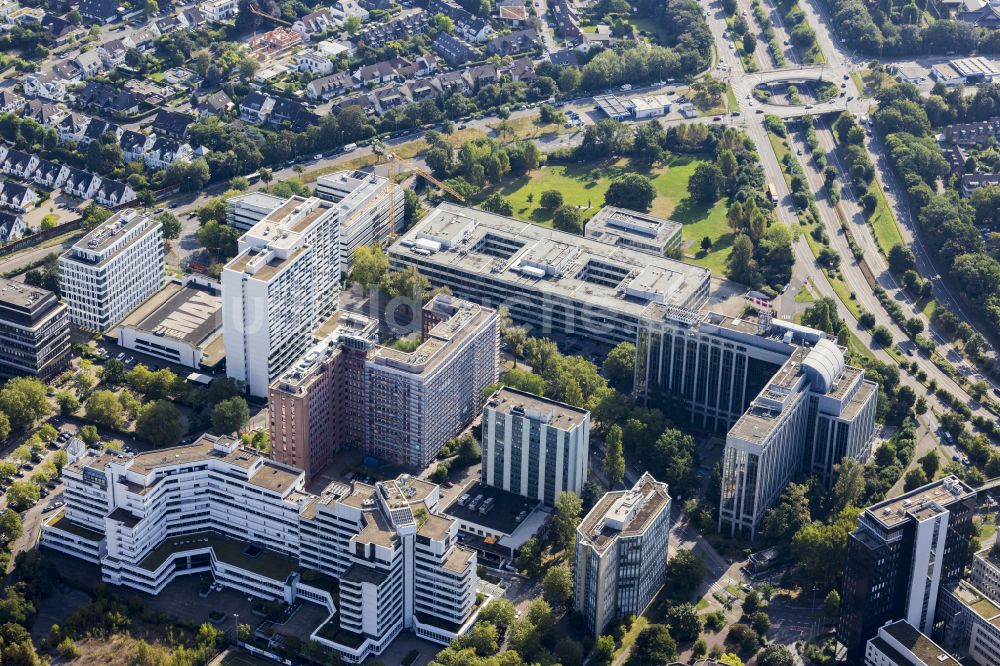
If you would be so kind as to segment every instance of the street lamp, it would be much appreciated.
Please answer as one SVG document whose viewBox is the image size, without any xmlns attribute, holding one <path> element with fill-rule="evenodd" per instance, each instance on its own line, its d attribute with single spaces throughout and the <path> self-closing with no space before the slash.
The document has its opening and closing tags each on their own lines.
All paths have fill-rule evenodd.
<svg viewBox="0 0 1000 666">
<path fill-rule="evenodd" d="M 235 643 L 238 647 L 240 643 L 239 632 L 239 614 L 234 612 L 235 622 Z"/>
</svg>

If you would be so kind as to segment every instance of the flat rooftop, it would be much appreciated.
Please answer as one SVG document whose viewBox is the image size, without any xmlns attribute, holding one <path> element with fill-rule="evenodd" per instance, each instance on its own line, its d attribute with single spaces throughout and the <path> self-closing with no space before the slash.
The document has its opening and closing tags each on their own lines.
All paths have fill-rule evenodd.
<svg viewBox="0 0 1000 666">
<path fill-rule="evenodd" d="M 586 223 L 585 234 L 588 238 L 609 243 L 618 243 L 623 239 L 633 239 L 637 242 L 654 245 L 664 249 L 673 238 L 681 233 L 682 225 L 674 221 L 618 207 L 606 206 L 600 210 Z"/>
<path fill-rule="evenodd" d="M 555 297 L 617 312 L 635 318 L 641 317 L 651 304 L 664 304 L 687 308 L 698 308 L 708 290 L 711 274 L 708 269 L 624 247 L 449 203 L 442 203 L 392 245 L 388 252 L 390 258 L 405 263 L 430 263 L 448 271 L 462 273 L 495 283 L 506 284 L 513 292 L 542 291 Z"/>
<path fill-rule="evenodd" d="M 960 602 L 980 617 L 994 626 L 1000 628 L 1000 606 L 991 600 L 967 581 L 963 580 L 948 589 Z"/>
<path fill-rule="evenodd" d="M 105 537 L 105 535 L 77 524 L 66 517 L 65 510 L 61 509 L 54 515 L 45 521 L 45 525 L 94 542 L 101 542 Z"/>
<path fill-rule="evenodd" d="M 588 411 L 560 402 L 508 387 L 503 387 L 491 396 L 487 401 L 486 406 L 504 414 L 516 414 L 520 416 L 527 416 L 543 421 L 546 425 L 563 430 L 569 430 L 583 423 L 589 415 Z"/>
<path fill-rule="evenodd" d="M 987 58 L 983 57 L 971 57 L 951 60 L 949 65 L 962 76 L 994 76 L 1000 73 L 995 64 Z"/>
<path fill-rule="evenodd" d="M 906 622 L 901 620 L 880 628 L 880 633 L 884 632 L 897 641 L 922 663 L 928 666 L 960 666 L 960 662 L 926 636 Z M 879 649 L 890 656 L 894 656 L 895 650 L 879 636 L 873 639 Z M 910 662 L 906 658 L 896 661 L 901 664 Z"/>
<path fill-rule="evenodd" d="M 28 309 L 36 303 L 49 296 L 54 293 L 41 288 L 35 287 L 6 278 L 0 278 L 0 305 L 5 305 L 20 309 Z"/>
<path fill-rule="evenodd" d="M 130 231 L 145 224 L 151 218 L 130 208 L 112 215 L 109 219 L 75 242 L 72 249 L 84 252 L 101 252 L 119 240 Z"/>
<path fill-rule="evenodd" d="M 603 552 L 620 536 L 632 536 L 640 534 L 650 526 L 655 518 L 669 505 L 670 498 L 664 486 L 657 482 L 647 471 L 630 490 L 606 493 L 583 519 L 577 530 L 579 537 L 598 551 Z"/>
<path fill-rule="evenodd" d="M 427 373 L 432 371 L 443 362 L 464 349 L 466 340 L 478 332 L 484 325 L 497 316 L 495 310 L 466 301 L 454 300 L 459 306 L 457 312 L 449 318 L 436 324 L 428 333 L 426 338 L 414 351 L 409 352 L 379 345 L 371 358 L 374 363 L 408 371 L 414 373 Z"/>
<path fill-rule="evenodd" d="M 362 216 L 353 214 L 373 198 L 379 198 L 388 194 L 388 179 L 379 175 L 358 171 L 349 171 L 345 170 L 317 178 L 317 191 L 324 187 L 332 188 L 341 197 L 336 200 L 336 207 L 340 214 L 342 229 L 350 227 L 353 222 Z"/>
<path fill-rule="evenodd" d="M 470 503 L 477 495 L 483 495 L 480 505 L 487 498 L 494 498 L 494 507 L 486 514 L 482 514 L 477 510 L 473 511 L 468 508 L 468 503 L 464 506 L 458 504 L 459 497 L 443 510 L 445 514 L 461 521 L 478 525 L 489 529 L 493 532 L 508 535 L 512 534 L 520 524 L 515 518 L 523 511 L 530 512 L 539 502 L 521 496 L 496 487 L 488 486 L 476 481 L 465 489 L 464 494 L 470 495 Z"/>
<path fill-rule="evenodd" d="M 867 508 L 865 514 L 886 528 L 893 528 L 913 516 L 920 518 L 915 512 L 930 502 L 945 508 L 955 502 L 974 496 L 977 492 L 955 476 L 948 476 L 897 497 L 883 501 Z"/>
<path fill-rule="evenodd" d="M 273 211 L 279 208 L 287 202 L 286 198 L 263 192 L 255 191 L 228 198 L 227 203 L 232 204 L 239 204 L 268 210 Z"/>
<path fill-rule="evenodd" d="M 603 112 L 610 117 L 617 118 L 630 115 L 631 113 L 629 109 L 623 101 L 615 95 L 598 95 L 594 97 L 594 101 Z"/>
<path fill-rule="evenodd" d="M 199 346 L 222 329 L 222 300 L 221 295 L 200 287 L 184 286 L 174 292 L 163 304 L 134 324 L 126 320 L 125 324 L 145 332 L 178 340 L 193 346 Z"/>
<path fill-rule="evenodd" d="M 285 581 L 289 575 L 298 569 L 298 561 L 266 548 L 213 531 L 202 532 L 165 539 L 137 565 L 148 571 L 156 571 L 170 556 L 179 553 L 211 548 L 217 559 L 227 564 L 276 581 Z"/>
</svg>

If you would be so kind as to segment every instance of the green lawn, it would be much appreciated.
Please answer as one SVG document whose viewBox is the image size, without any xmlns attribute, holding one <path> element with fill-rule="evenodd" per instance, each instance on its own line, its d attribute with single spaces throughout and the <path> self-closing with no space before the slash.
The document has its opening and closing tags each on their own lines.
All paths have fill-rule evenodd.
<svg viewBox="0 0 1000 666">
<path fill-rule="evenodd" d="M 850 75 L 861 97 L 866 97 L 865 86 L 864 82 L 860 74 L 856 71 L 851 70 Z"/>
<path fill-rule="evenodd" d="M 815 297 L 807 285 L 804 284 L 796 294 L 794 299 L 796 303 L 811 303 L 815 301 Z"/>
<path fill-rule="evenodd" d="M 661 44 L 665 44 L 667 39 L 667 34 L 663 27 L 656 21 L 650 18 L 638 17 L 633 16 L 629 18 L 628 23 L 641 33 L 648 33 L 653 36 L 655 43 Z"/>
<path fill-rule="evenodd" d="M 730 112 L 739 110 L 739 103 L 737 99 L 733 89 L 731 85 L 727 84 L 726 89 L 726 93 Z"/>
<path fill-rule="evenodd" d="M 725 270 L 725 261 L 730 252 L 733 237 L 726 220 L 727 205 L 723 198 L 710 206 L 689 199 L 686 185 L 694 170 L 702 160 L 688 156 L 673 155 L 664 165 L 643 173 L 651 178 L 658 195 L 649 212 L 658 217 L 669 218 L 683 225 L 682 238 L 689 242 L 688 259 L 711 270 L 721 277 Z M 549 190 L 561 191 L 565 204 L 580 206 L 584 221 L 589 220 L 603 205 L 604 195 L 612 179 L 624 173 L 638 171 L 626 160 L 547 166 L 504 183 L 498 191 L 512 203 L 515 217 L 547 227 L 552 225 L 552 214 L 539 206 L 542 193 Z M 706 235 L 712 242 L 712 247 L 708 253 L 701 250 L 700 243 Z M 485 198 L 495 190 L 482 192 L 481 198 Z"/>
<path fill-rule="evenodd" d="M 895 244 L 905 245 L 902 235 L 891 209 L 888 204 L 881 186 L 877 181 L 869 189 L 875 196 L 877 201 L 876 208 L 870 220 L 876 240 L 882 252 L 887 255 Z"/>
</svg>

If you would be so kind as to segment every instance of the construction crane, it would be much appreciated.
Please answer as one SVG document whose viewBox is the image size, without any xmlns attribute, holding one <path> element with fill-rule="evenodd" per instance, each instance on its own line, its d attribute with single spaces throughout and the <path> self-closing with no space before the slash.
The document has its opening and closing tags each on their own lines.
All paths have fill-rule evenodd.
<svg viewBox="0 0 1000 666">
<path fill-rule="evenodd" d="M 400 163 L 407 167 L 415 173 L 435 185 L 460 201 L 464 203 L 466 199 L 460 193 L 437 179 L 425 170 L 415 165 L 396 154 L 390 152 L 383 143 L 376 141 L 371 145 L 374 154 L 387 160 L 388 172 L 388 192 L 390 204 L 390 217 L 389 222 L 390 238 L 394 237 L 396 228 L 395 219 L 394 193 L 396 185 L 397 168 Z"/>
<path fill-rule="evenodd" d="M 271 20 L 286 26 L 291 27 L 293 24 L 279 17 L 267 13 L 259 9 L 256 5 L 251 3 L 249 7 L 250 12 L 255 15 L 264 18 Z"/>
</svg>

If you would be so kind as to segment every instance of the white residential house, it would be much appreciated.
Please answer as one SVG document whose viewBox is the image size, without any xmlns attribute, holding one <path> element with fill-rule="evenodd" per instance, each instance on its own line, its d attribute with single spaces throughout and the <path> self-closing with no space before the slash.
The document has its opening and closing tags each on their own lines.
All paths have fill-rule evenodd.
<svg viewBox="0 0 1000 666">
<path fill-rule="evenodd" d="M 56 128 L 58 134 L 60 143 L 80 143 L 84 142 L 87 130 L 91 120 L 88 115 L 72 112 L 62 119 Z"/>
<path fill-rule="evenodd" d="M 56 75 L 51 72 L 45 74 L 39 73 L 26 74 L 23 80 L 24 91 L 27 96 L 36 97 L 52 101 L 64 101 L 66 94 L 66 88 L 62 80 Z"/>
<path fill-rule="evenodd" d="M 101 183 L 101 178 L 84 170 L 68 167 L 69 174 L 67 172 L 62 188 L 63 192 L 83 200 L 91 199 L 94 195 Z"/>
<path fill-rule="evenodd" d="M 331 28 L 335 27 L 336 23 L 330 9 L 324 8 L 305 15 L 292 25 L 292 30 L 299 34 L 304 40 L 308 40 L 312 35 L 317 34 L 324 33 Z"/>
<path fill-rule="evenodd" d="M 349 73 L 345 72 L 338 72 L 338 73 L 316 79 L 307 84 L 306 91 L 308 96 L 312 99 L 321 99 L 325 101 L 335 96 L 355 88 L 357 84 Z"/>
<path fill-rule="evenodd" d="M 25 106 L 26 100 L 22 97 L 9 90 L 0 91 L 0 113 L 15 113 Z"/>
<path fill-rule="evenodd" d="M 322 76 L 332 73 L 333 69 L 333 64 L 327 55 L 316 49 L 311 48 L 300 51 L 295 55 L 298 71 L 302 72 L 307 71 L 313 74 Z"/>
<path fill-rule="evenodd" d="M 177 161 L 189 161 L 192 157 L 192 149 L 190 145 L 163 137 L 156 137 L 152 146 L 148 147 L 144 157 L 144 162 L 147 167 L 154 169 L 163 169 Z"/>
<path fill-rule="evenodd" d="M 61 187 L 69 173 L 69 167 L 46 160 L 39 160 L 39 164 L 34 173 L 32 179 L 39 186 L 49 189 L 53 189 Z"/>
<path fill-rule="evenodd" d="M 5 207 L 23 213 L 32 208 L 39 198 L 36 192 L 30 187 L 17 183 L 8 182 L 0 183 L 0 206 Z"/>
<path fill-rule="evenodd" d="M 104 179 L 94 194 L 94 199 L 100 204 L 109 208 L 114 208 L 121 205 L 129 203 L 136 199 L 136 194 L 132 188 L 127 184 L 111 179 Z"/>
<path fill-rule="evenodd" d="M 156 138 L 154 135 L 147 135 L 131 130 L 126 130 L 119 139 L 119 143 L 123 151 L 124 159 L 128 162 L 143 160 L 149 148 L 151 148 Z"/>
<path fill-rule="evenodd" d="M 353 16 L 363 21 L 367 20 L 370 16 L 369 12 L 358 3 L 357 0 L 337 0 L 330 9 L 332 16 L 338 21 L 342 23 L 349 17 Z"/>
<path fill-rule="evenodd" d="M 239 13 L 239 4 L 237 0 L 208 0 L 199 6 L 200 10 L 208 21 L 216 22 L 223 21 L 233 18 Z"/>
<path fill-rule="evenodd" d="M 81 53 L 71 61 L 80 69 L 82 79 L 88 79 L 103 71 L 105 67 L 102 57 L 97 50 L 89 50 Z"/>
<path fill-rule="evenodd" d="M 39 158 L 32 154 L 16 150 L 10 149 L 3 158 L 0 168 L 5 174 L 25 180 L 30 178 L 39 164 Z"/>
<path fill-rule="evenodd" d="M 108 68 L 112 68 L 120 66 L 124 64 L 126 54 L 128 50 L 135 47 L 134 43 L 128 35 L 118 39 L 111 40 L 97 47 L 97 52 L 100 57 Z"/>
</svg>

